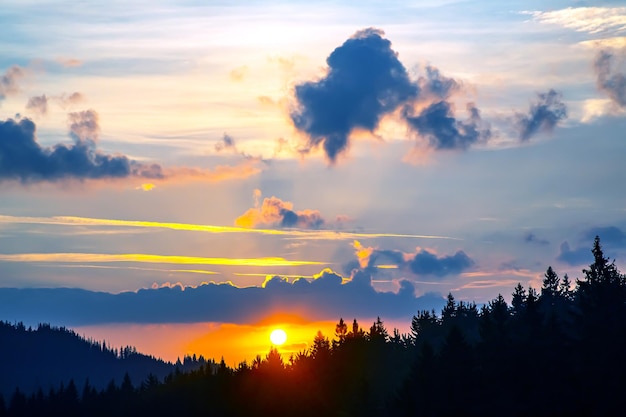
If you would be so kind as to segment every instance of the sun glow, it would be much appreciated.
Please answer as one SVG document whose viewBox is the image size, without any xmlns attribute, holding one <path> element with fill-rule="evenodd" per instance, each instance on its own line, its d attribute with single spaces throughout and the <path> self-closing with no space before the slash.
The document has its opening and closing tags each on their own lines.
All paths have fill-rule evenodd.
<svg viewBox="0 0 626 417">
<path fill-rule="evenodd" d="M 281 329 L 274 329 L 270 334 L 270 341 L 275 345 L 281 345 L 285 343 L 287 339 L 287 335 L 285 331 Z"/>
</svg>

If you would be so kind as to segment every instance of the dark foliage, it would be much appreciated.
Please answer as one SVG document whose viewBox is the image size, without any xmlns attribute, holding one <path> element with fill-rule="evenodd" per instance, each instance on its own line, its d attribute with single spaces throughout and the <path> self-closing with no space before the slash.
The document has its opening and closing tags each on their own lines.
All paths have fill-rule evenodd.
<svg viewBox="0 0 626 417">
<path fill-rule="evenodd" d="M 112 380 L 106 388 L 97 390 L 87 381 L 80 392 L 72 380 L 44 394 L 41 390 L 28 396 L 17 389 L 5 400 L 0 396 L 0 416 L 45 415 L 129 416 L 134 415 L 234 416 L 267 415 L 296 416 L 592 416 L 621 415 L 626 406 L 623 390 L 626 385 L 626 278 L 603 254 L 598 237 L 593 246 L 594 261 L 572 289 L 567 275 L 561 279 L 550 266 L 547 271 L 540 291 L 518 285 L 514 290 L 510 306 L 501 295 L 483 307 L 456 301 L 451 294 L 440 315 L 427 311 L 418 312 L 412 319 L 410 335 L 401 335 L 396 329 L 390 335 L 380 318 L 365 332 L 355 318 L 351 325 L 340 319 L 332 341 L 318 331 L 311 349 L 286 359 L 274 348 L 263 359 L 260 355 L 250 364 L 243 362 L 235 369 L 228 368 L 223 361 L 218 365 L 207 363 L 192 372 L 175 371 L 162 381 L 151 374 L 136 387 L 127 373 L 118 385 Z"/>
<path fill-rule="evenodd" d="M 117 348 L 91 340 L 86 340 L 74 332 L 65 328 L 53 327 L 47 324 L 41 324 L 36 328 L 26 327 L 23 323 L 12 324 L 0 321 L 0 392 L 8 400 L 17 387 L 26 395 L 36 393 L 37 389 L 47 390 L 63 383 L 67 387 L 71 380 L 81 385 L 89 378 L 89 385 L 96 389 L 104 389 L 111 380 L 120 382 L 126 373 L 135 381 L 141 381 L 151 374 L 161 379 L 173 372 L 176 368 L 185 371 L 196 369 L 207 361 L 203 359 L 185 357 L 183 362 L 172 364 L 137 352 L 135 348 L 129 346 Z"/>
</svg>

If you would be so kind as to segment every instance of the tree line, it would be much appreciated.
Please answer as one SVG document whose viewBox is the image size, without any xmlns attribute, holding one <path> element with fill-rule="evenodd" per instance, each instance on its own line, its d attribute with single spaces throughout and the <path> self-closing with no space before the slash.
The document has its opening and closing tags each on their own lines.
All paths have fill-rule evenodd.
<svg viewBox="0 0 626 417">
<path fill-rule="evenodd" d="M 596 416 L 615 415 L 626 409 L 626 295 L 626 278 L 604 254 L 597 236 L 592 247 L 594 262 L 583 270 L 583 277 L 572 282 L 567 275 L 561 277 L 549 266 L 539 289 L 525 288 L 519 283 L 513 290 L 510 305 L 502 295 L 480 307 L 473 303 L 457 302 L 451 293 L 442 312 L 420 311 L 412 319 L 409 334 L 400 334 L 395 328 L 390 334 L 380 319 L 364 330 L 356 319 L 349 322 L 339 319 L 332 339 L 318 331 L 310 348 L 286 358 L 275 348 L 264 355 L 230 369 L 224 362 L 205 364 L 190 372 L 175 371 L 161 380 L 152 374 L 136 387 L 127 374 L 120 385 L 113 383 L 99 391 L 85 383 L 81 391 L 74 385 L 61 386 L 47 394 L 40 392 L 28 396 L 17 391 L 6 401 L 0 397 L 0 416 L 79 415 L 108 416 L 142 415 L 231 416 L 269 415 L 305 416 Z"/>
</svg>

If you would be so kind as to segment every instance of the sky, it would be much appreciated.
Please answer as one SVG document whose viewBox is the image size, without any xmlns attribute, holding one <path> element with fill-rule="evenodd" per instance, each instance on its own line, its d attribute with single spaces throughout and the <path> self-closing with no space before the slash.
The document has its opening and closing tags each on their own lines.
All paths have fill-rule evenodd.
<svg viewBox="0 0 626 417">
<path fill-rule="evenodd" d="M 411 316 L 424 309 L 440 309 L 449 291 L 459 300 L 484 304 L 501 293 L 508 298 L 517 283 L 538 288 L 548 266 L 574 280 L 591 261 L 592 239 L 599 234 L 606 254 L 623 270 L 626 253 L 626 4 L 614 1 L 428 1 L 220 2 L 187 1 L 83 2 L 28 0 L 3 5 L 0 11 L 0 253 L 0 320 L 67 325 L 90 337 L 101 338 L 171 360 L 188 352 L 226 358 L 230 365 L 268 350 L 268 333 L 278 325 L 289 329 L 285 353 L 306 349 L 318 329 L 331 337 L 338 318 L 357 319 L 365 329 L 379 315 L 389 328 L 407 329 Z"/>
</svg>

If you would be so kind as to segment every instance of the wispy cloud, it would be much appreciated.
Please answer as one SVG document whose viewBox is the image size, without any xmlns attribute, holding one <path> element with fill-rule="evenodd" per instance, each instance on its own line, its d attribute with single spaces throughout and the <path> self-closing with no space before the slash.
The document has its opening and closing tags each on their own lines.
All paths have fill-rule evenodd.
<svg viewBox="0 0 626 417">
<path fill-rule="evenodd" d="M 314 261 L 292 260 L 287 260 L 279 257 L 257 258 L 215 258 L 167 255 L 143 254 L 110 254 L 88 253 L 23 253 L 21 254 L 0 254 L 0 261 L 9 262 L 30 262 L 81 263 L 99 263 L 122 262 L 148 263 L 167 264 L 196 265 L 248 266 L 260 266 L 265 267 L 288 266 L 323 265 L 328 263 Z"/>
<path fill-rule="evenodd" d="M 403 238 L 438 239 L 461 240 L 458 238 L 434 235 L 403 234 L 387 233 L 361 233 L 324 230 L 262 229 L 253 229 L 241 227 L 177 223 L 106 219 L 66 216 L 42 217 L 10 216 L 0 214 L 0 223 L 47 224 L 70 226 L 100 226 L 123 227 L 154 228 L 212 233 L 233 233 L 256 234 L 276 235 L 299 239 L 324 240 L 347 240 L 388 237 Z"/>
<path fill-rule="evenodd" d="M 594 62 L 594 67 L 597 77 L 597 88 L 607 94 L 612 102 L 620 108 L 626 109 L 626 73 L 621 73 L 616 67 L 616 54 L 607 50 L 599 51 Z M 626 54 L 622 53 L 622 59 Z"/>
<path fill-rule="evenodd" d="M 569 8 L 551 11 L 532 11 L 523 13 L 530 14 L 536 20 L 542 23 L 558 25 L 573 30 L 592 34 L 611 33 L 622 33 L 626 32 L 626 7 L 567 7 Z"/>
</svg>

